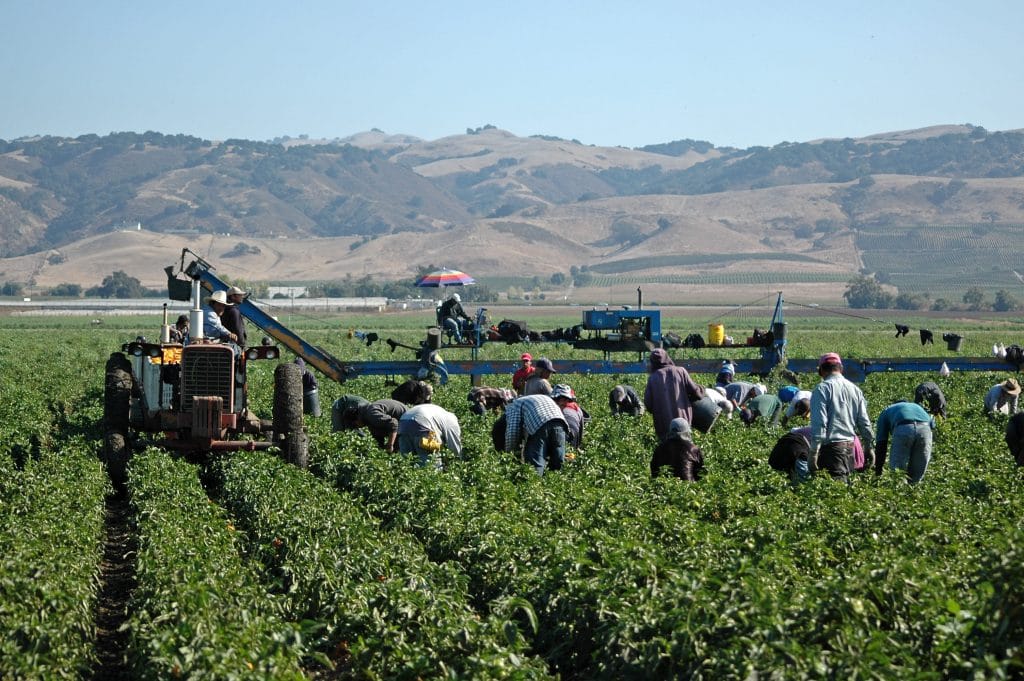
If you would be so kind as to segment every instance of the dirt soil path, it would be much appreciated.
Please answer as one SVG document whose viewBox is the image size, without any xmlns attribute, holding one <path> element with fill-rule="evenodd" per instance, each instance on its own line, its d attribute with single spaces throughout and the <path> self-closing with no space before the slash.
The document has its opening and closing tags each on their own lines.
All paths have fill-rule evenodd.
<svg viewBox="0 0 1024 681">
<path fill-rule="evenodd" d="M 131 678 L 127 657 L 129 631 L 120 631 L 128 616 L 128 603 L 136 585 L 136 563 L 137 539 L 132 528 L 130 509 L 127 494 L 122 491 L 108 496 L 106 502 L 106 537 L 104 555 L 100 568 L 100 587 L 95 616 L 97 661 L 93 670 L 93 679 L 115 680 Z"/>
</svg>

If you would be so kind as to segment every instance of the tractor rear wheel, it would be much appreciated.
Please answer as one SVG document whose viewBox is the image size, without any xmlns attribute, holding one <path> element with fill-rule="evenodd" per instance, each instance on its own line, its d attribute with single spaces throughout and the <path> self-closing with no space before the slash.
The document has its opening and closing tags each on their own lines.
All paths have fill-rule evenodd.
<svg viewBox="0 0 1024 681">
<path fill-rule="evenodd" d="M 122 431 L 110 430 L 105 434 L 103 450 L 104 464 L 107 470 L 108 476 L 116 489 L 121 489 L 127 484 L 127 465 L 131 455 L 131 451 L 128 439 Z"/>
<path fill-rule="evenodd" d="M 125 432 L 129 429 L 130 413 L 130 401 L 133 384 L 131 372 L 131 365 L 128 359 L 121 353 L 112 353 L 106 364 L 104 403 L 104 422 L 107 429 Z"/>
<path fill-rule="evenodd" d="M 285 457 L 285 461 L 302 469 L 308 468 L 308 435 L 303 431 L 294 431 L 285 434 L 281 447 Z"/>
<path fill-rule="evenodd" d="M 303 468 L 307 465 L 308 454 L 308 439 L 303 428 L 303 407 L 302 370 L 297 365 L 290 363 L 282 363 L 276 367 L 274 377 L 273 431 L 275 441 L 279 444 L 287 461 Z"/>
</svg>

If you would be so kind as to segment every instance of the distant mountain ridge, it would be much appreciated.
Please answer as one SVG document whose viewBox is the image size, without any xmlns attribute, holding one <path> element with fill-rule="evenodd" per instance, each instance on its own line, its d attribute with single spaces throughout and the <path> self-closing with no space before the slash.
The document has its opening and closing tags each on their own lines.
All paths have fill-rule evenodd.
<svg viewBox="0 0 1024 681">
<path fill-rule="evenodd" d="M 443 263 L 469 270 L 544 277 L 578 268 L 648 277 L 766 270 L 833 280 L 873 266 L 864 254 L 879 250 L 878 235 L 942 225 L 987 226 L 994 235 L 1024 224 L 1024 133 L 992 132 L 973 125 L 953 125 L 851 138 L 738 149 L 684 139 L 637 149 L 592 146 L 549 136 L 519 137 L 490 125 L 433 141 L 372 131 L 333 141 L 283 138 L 268 143 L 234 139 L 214 142 L 184 135 L 122 133 L 0 141 L 0 280 L 27 275 L 39 286 L 84 269 L 74 245 L 138 225 L 149 240 L 176 237 L 187 243 L 226 238 L 238 250 L 229 260 L 267 269 L 262 279 L 323 279 L 350 273 L 390 279 L 411 274 L 419 264 Z M 259 265 L 252 251 L 279 240 L 315 240 L 318 253 Z M 1012 260 L 999 266 L 1024 272 L 1024 264 Z M 126 267 L 152 268 L 153 263 L 127 262 Z M 865 234 L 873 234 L 872 248 L 864 247 Z M 899 276 L 890 262 L 885 276 Z"/>
</svg>

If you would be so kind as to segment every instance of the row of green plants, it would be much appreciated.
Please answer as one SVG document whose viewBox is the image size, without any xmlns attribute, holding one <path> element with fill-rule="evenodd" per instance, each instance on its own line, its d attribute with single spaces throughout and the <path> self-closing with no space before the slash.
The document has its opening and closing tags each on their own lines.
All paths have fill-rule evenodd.
<svg viewBox="0 0 1024 681">
<path fill-rule="evenodd" d="M 152 448 L 134 457 L 129 467 L 128 487 L 138 531 L 137 584 L 131 599 L 129 658 L 135 679 L 196 678 L 225 679 L 260 678 L 287 679 L 305 678 L 300 666 L 302 643 L 300 627 L 284 619 L 282 599 L 268 593 L 253 565 L 242 557 L 243 542 L 230 517 L 208 498 L 200 482 L 197 466 Z"/>
<path fill-rule="evenodd" d="M 493 605 L 492 614 L 482 616 L 467 603 L 465 576 L 451 564 L 429 561 L 417 541 L 406 532 L 382 529 L 356 501 L 269 454 L 253 452 L 223 458 L 216 469 L 222 502 L 250 536 L 250 551 L 274 580 L 274 590 L 286 600 L 289 620 L 316 623 L 317 633 L 307 642 L 309 650 L 345 678 L 382 679 L 455 678 L 547 678 L 544 663 L 525 654 L 525 640 L 510 615 L 522 604 L 512 598 Z"/>
<path fill-rule="evenodd" d="M 764 463 L 779 431 L 724 421 L 700 441 L 708 456 L 708 475 L 697 485 L 650 478 L 646 468 L 653 442 L 649 420 L 611 419 L 603 406 L 610 379 L 572 376 L 571 383 L 594 416 L 587 449 L 565 471 L 538 479 L 508 455 L 494 453 L 486 436 L 488 422 L 469 415 L 458 387 L 437 397 L 463 421 L 467 458 L 444 473 L 420 470 L 347 434 L 315 434 L 313 460 L 316 473 L 358 496 L 386 527 L 414 533 L 434 561 L 461 565 L 480 608 L 497 598 L 525 598 L 534 607 L 539 623 L 530 645 L 566 677 L 627 678 L 680 675 L 715 678 L 753 675 L 907 677 L 1014 676 L 1022 667 L 1020 648 L 1005 631 L 1019 631 L 1021 587 L 1000 582 L 997 575 L 1013 567 L 1004 557 L 1020 553 L 1024 486 L 1002 443 L 1002 422 L 981 415 L 980 396 L 1000 375 L 978 373 L 939 378 L 950 400 L 951 417 L 939 425 L 934 459 L 924 485 L 910 489 L 898 473 L 859 476 L 850 488 L 821 478 L 795 490 Z M 865 387 L 874 416 L 891 401 L 908 398 L 921 375 L 872 375 Z"/>
<path fill-rule="evenodd" d="M 104 496 L 109 486 L 91 444 L 79 439 L 58 449 L 44 451 L 20 463 L 8 455 L 0 455 L 0 575 L 0 677 L 7 679 L 39 679 L 78 678 L 86 674 L 94 660 L 93 609 L 97 594 L 96 574 L 103 550 L 104 528 Z"/>
<path fill-rule="evenodd" d="M 0 617 L 0 677 L 16 679 L 76 678 L 87 674 L 95 661 L 93 611 L 97 601 L 99 564 L 103 554 L 105 497 L 110 488 L 97 455 L 91 424 L 99 410 L 75 360 L 85 347 L 40 342 L 40 334 L 6 330 L 0 338 L 0 481 Z"/>
</svg>

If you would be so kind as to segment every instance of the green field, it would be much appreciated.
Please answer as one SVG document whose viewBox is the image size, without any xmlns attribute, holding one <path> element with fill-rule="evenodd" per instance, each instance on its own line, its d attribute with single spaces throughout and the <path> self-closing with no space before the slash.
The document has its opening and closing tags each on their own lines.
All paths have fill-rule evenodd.
<svg viewBox="0 0 1024 681">
<path fill-rule="evenodd" d="M 380 377 L 361 378 L 343 385 L 319 378 L 324 417 L 306 420 L 311 440 L 308 472 L 286 465 L 272 452 L 214 456 L 203 464 L 140 445 L 129 467 L 127 508 L 132 577 L 121 636 L 98 625 L 98 609 L 111 595 L 103 555 L 110 530 L 104 518 L 116 498 L 98 460 L 102 439 L 104 361 L 124 341 L 157 334 L 156 319 L 110 317 L 97 327 L 86 319 L 0 318 L 0 542 L 0 678 L 217 678 L 489 679 L 1020 678 L 1024 670 L 1024 479 L 1002 442 L 1006 417 L 989 420 L 981 411 L 982 394 L 1014 372 L 872 375 L 863 385 L 872 419 L 890 402 L 909 398 L 922 379 L 941 383 L 951 414 L 938 425 L 932 462 L 922 484 L 910 488 L 897 473 L 857 475 L 851 487 L 820 477 L 795 489 L 765 461 L 781 431 L 725 419 L 696 440 L 706 454 L 705 477 L 695 485 L 648 475 L 655 439 L 650 419 L 612 418 L 606 405 L 609 388 L 624 381 L 642 390 L 645 376 L 563 376 L 592 415 L 583 450 L 564 470 L 538 477 L 512 455 L 493 451 L 488 434 L 493 416 L 476 417 L 467 409 L 468 378 L 456 376 L 434 395 L 462 424 L 465 457 L 438 473 L 379 451 L 365 433 L 331 433 L 328 405 L 345 393 L 382 398 L 393 388 Z M 814 357 L 833 349 L 848 358 L 954 356 L 938 339 L 945 330 L 964 335 L 963 355 L 988 356 L 994 343 L 1023 343 L 1024 323 L 1015 319 L 908 318 L 912 336 L 894 339 L 892 321 L 817 313 L 789 316 L 789 357 Z M 423 315 L 283 319 L 310 341 L 346 360 L 410 359 L 410 353 L 348 337 L 348 329 L 371 330 L 412 344 L 423 336 Z M 258 415 L 270 419 L 273 364 L 266 361 L 250 369 L 250 398 Z M 542 330 L 579 322 L 579 308 L 531 311 L 531 325 Z M 710 314 L 666 316 L 665 330 L 705 332 Z M 738 337 L 767 322 L 752 311 L 720 318 Z M 750 356 L 753 350 L 672 351 L 678 360 Z M 555 359 L 596 356 L 561 345 L 535 344 L 529 350 Z M 525 346 L 488 344 L 480 358 L 515 359 Z M 936 344 L 922 347 L 914 334 L 925 325 L 935 332 Z M 487 384 L 508 386 L 511 377 L 495 375 Z M 803 375 L 801 387 L 813 387 L 817 377 Z M 445 358 L 468 358 L 468 351 L 452 351 Z"/>
</svg>

